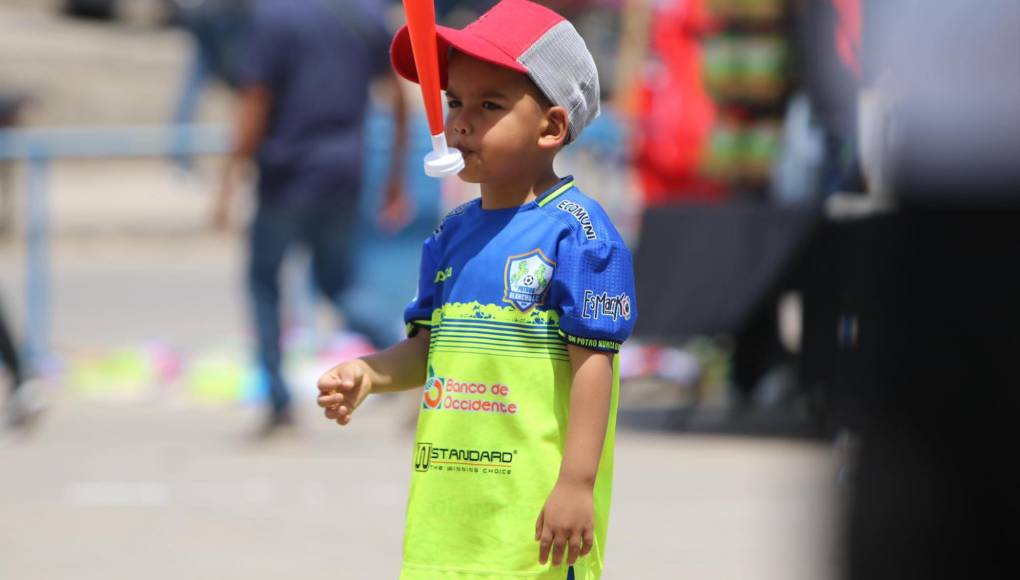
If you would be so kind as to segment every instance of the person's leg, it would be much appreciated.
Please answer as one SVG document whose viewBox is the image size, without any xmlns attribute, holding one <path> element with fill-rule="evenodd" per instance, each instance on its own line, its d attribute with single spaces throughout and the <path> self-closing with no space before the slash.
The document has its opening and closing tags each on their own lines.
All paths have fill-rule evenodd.
<svg viewBox="0 0 1020 580">
<path fill-rule="evenodd" d="M 10 376 L 10 393 L 2 407 L 2 420 L 3 425 L 15 428 L 23 428 L 30 427 L 45 408 L 38 385 L 38 381 L 32 379 L 31 369 L 27 369 L 19 354 L 17 346 L 0 305 L 0 361 Z"/>
<path fill-rule="evenodd" d="M 10 375 L 11 379 L 11 392 L 17 389 L 24 379 L 21 362 L 13 339 L 7 324 L 2 305 L 0 303 L 0 359 Z"/>
<path fill-rule="evenodd" d="M 190 133 L 182 129 L 190 126 L 195 120 L 199 106 L 202 90 L 206 82 L 208 72 L 207 58 L 199 45 L 197 39 L 193 39 L 193 45 L 192 53 L 175 105 L 172 122 L 175 129 L 173 139 L 173 148 L 172 157 L 174 164 L 182 170 L 190 172 L 194 169 L 193 157 L 189 150 L 193 144 Z"/>
<path fill-rule="evenodd" d="M 349 329 L 365 336 L 378 348 L 385 348 L 394 342 L 394 337 L 365 313 L 355 308 L 345 308 L 344 295 L 353 281 L 357 266 L 356 253 L 358 249 L 357 237 L 358 217 L 357 199 L 351 199 L 331 203 L 310 213 L 306 230 L 311 251 L 313 276 L 318 290 L 343 314 Z"/>
<path fill-rule="evenodd" d="M 293 211 L 282 204 L 269 205 L 260 203 L 250 230 L 250 256 L 248 272 L 248 280 L 258 341 L 258 353 L 259 361 L 268 379 L 270 400 L 274 414 L 284 414 L 289 407 L 291 396 L 282 375 L 282 364 L 279 272 L 288 247 L 299 233 L 300 226 Z"/>
</svg>

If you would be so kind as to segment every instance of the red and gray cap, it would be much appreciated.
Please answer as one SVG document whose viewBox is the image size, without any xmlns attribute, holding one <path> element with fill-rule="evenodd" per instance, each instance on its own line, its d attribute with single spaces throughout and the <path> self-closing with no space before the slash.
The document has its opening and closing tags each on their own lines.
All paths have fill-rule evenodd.
<svg viewBox="0 0 1020 580">
<path fill-rule="evenodd" d="M 568 113 L 568 142 L 573 141 L 599 113 L 599 81 L 594 61 L 583 40 L 571 23 L 552 10 L 527 0 L 503 0 L 462 30 L 436 26 L 441 85 L 445 90 L 447 83 L 447 58 L 451 47 L 475 58 L 527 75 L 553 104 L 564 107 Z M 391 46 L 391 61 L 396 73 L 413 82 L 418 81 L 408 30 L 406 25 L 396 33 Z"/>
</svg>

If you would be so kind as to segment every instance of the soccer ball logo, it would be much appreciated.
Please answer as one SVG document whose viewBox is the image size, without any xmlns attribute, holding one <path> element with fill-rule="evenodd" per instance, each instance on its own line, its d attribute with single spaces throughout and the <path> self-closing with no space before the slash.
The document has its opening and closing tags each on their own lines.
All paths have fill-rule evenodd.
<svg viewBox="0 0 1020 580">
<path fill-rule="evenodd" d="M 512 255 L 508 257 L 504 272 L 504 295 L 503 300 L 512 304 L 520 311 L 525 312 L 544 301 L 544 295 L 552 279 L 555 269 L 555 263 L 544 255 L 539 248 L 523 254 Z"/>
</svg>

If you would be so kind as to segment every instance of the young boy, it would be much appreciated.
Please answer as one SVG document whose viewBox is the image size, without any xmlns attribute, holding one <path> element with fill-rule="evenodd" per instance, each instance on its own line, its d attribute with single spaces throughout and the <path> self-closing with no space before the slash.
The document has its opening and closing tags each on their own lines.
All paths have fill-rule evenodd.
<svg viewBox="0 0 1020 580">
<path fill-rule="evenodd" d="M 598 78 L 591 56 L 574 28 L 556 13 L 525 0 L 504 0 L 462 31 L 438 27 L 440 66 L 448 100 L 447 139 L 465 155 L 460 178 L 480 185 L 481 197 L 450 212 L 424 244 L 418 293 L 405 312 L 410 338 L 387 350 L 336 366 L 319 379 L 320 403 L 328 417 L 345 426 L 367 394 L 418 388 L 426 380 L 418 423 L 404 545 L 402 580 L 557 579 L 596 580 L 602 573 L 610 500 L 618 384 L 614 354 L 630 332 L 636 319 L 631 256 L 601 207 L 579 191 L 572 177 L 556 177 L 553 159 L 599 112 Z M 401 76 L 417 81 L 406 29 L 397 33 L 391 49 L 392 64 Z"/>
</svg>

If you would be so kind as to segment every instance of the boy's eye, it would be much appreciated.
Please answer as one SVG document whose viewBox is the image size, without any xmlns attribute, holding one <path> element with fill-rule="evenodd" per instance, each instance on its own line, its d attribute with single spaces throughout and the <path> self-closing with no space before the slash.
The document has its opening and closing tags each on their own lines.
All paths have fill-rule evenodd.
<svg viewBox="0 0 1020 580">
<path fill-rule="evenodd" d="M 461 105 L 461 101 L 457 99 L 449 99 L 448 98 L 447 103 L 448 108 L 459 108 Z"/>
<path fill-rule="evenodd" d="M 487 110 L 498 110 L 502 108 L 501 106 L 497 104 L 490 101 L 485 101 L 482 103 L 482 107 Z"/>
</svg>

